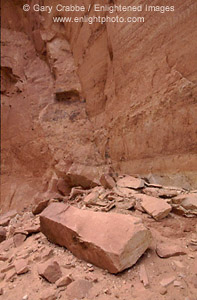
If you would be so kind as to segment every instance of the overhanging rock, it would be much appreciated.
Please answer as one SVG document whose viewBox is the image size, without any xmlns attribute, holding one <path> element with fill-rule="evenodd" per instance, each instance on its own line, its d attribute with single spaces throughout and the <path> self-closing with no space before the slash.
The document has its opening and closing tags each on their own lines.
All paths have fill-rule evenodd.
<svg viewBox="0 0 197 300">
<path fill-rule="evenodd" d="M 109 271 L 111 273 L 117 273 L 135 264 L 136 262 L 149 246 L 151 241 L 151 233 L 142 223 L 141 219 L 132 216 L 114 213 L 94 212 L 86 210 L 82 210 L 62 203 L 51 203 L 42 213 L 40 216 L 41 230 L 47 237 L 50 241 L 61 246 L 64 246 L 72 252 L 77 257 Z"/>
</svg>

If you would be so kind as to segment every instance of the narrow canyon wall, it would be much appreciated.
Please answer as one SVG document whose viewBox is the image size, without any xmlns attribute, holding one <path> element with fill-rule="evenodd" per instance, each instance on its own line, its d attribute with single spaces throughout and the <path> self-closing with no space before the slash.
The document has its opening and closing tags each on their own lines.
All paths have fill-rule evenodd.
<svg viewBox="0 0 197 300">
<path fill-rule="evenodd" d="M 88 170 L 89 174 L 98 178 L 107 165 L 112 166 L 119 173 L 138 174 L 142 176 L 154 175 L 157 180 L 166 184 L 182 185 L 188 188 L 197 187 L 197 43 L 196 35 L 197 21 L 197 5 L 195 0 L 173 2 L 175 9 L 174 14 L 144 13 L 146 23 L 107 23 L 103 24 L 95 23 L 91 25 L 87 23 L 54 23 L 52 19 L 57 13 L 23 12 L 22 7 L 25 1 L 15 0 L 2 2 L 2 154 L 1 205 L 3 210 L 13 207 L 23 208 L 29 204 L 36 193 L 46 190 L 53 176 L 63 177 L 70 169 Z M 28 0 L 28 4 L 56 5 L 60 1 L 41 1 Z M 83 0 L 76 3 L 87 5 L 95 3 L 105 4 L 109 1 L 95 1 Z M 144 4 L 149 1 L 133 1 L 125 0 L 123 5 L 133 5 Z M 151 5 L 163 5 L 160 0 L 151 1 Z M 121 16 L 132 16 L 131 12 L 124 12 Z M 122 4 L 120 0 L 115 0 L 113 4 Z M 89 16 L 96 14 L 91 10 Z M 70 0 L 66 4 L 74 4 Z M 63 17 L 66 13 L 59 13 Z"/>
</svg>

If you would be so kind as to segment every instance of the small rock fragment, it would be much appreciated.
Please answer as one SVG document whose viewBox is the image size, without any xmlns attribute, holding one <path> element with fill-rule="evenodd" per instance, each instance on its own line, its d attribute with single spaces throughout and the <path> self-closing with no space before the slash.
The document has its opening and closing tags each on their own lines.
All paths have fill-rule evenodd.
<svg viewBox="0 0 197 300">
<path fill-rule="evenodd" d="M 6 234 L 7 232 L 5 228 L 1 226 L 0 227 L 0 243 L 4 241 L 5 239 L 6 241 Z"/>
<path fill-rule="evenodd" d="M 8 238 L 10 239 L 7 239 L 1 243 L 0 248 L 1 254 L 3 251 L 7 251 L 10 250 L 13 246 L 13 238 Z"/>
<path fill-rule="evenodd" d="M 96 191 L 92 191 L 91 193 L 86 196 L 85 197 L 83 200 L 86 206 L 90 205 L 95 203 L 99 196 L 99 193 Z"/>
<path fill-rule="evenodd" d="M 143 286 L 147 287 L 149 286 L 149 282 L 145 266 L 146 265 L 142 264 L 140 266 L 139 273 L 140 281 L 145 285 Z"/>
<path fill-rule="evenodd" d="M 35 215 L 39 214 L 46 208 L 49 203 L 49 200 L 51 199 L 47 199 L 40 201 L 37 205 L 36 203 L 32 210 L 32 213 Z"/>
<path fill-rule="evenodd" d="M 45 261 L 49 259 L 53 256 L 53 250 L 51 249 L 45 249 L 42 254 L 42 260 Z"/>
<path fill-rule="evenodd" d="M 184 268 L 184 264 L 182 262 L 178 261 L 174 261 L 174 264 L 179 268 Z"/>
<path fill-rule="evenodd" d="M 1 269 L 1 273 L 5 273 L 14 268 L 14 265 L 12 264 L 8 264 L 7 266 Z"/>
<path fill-rule="evenodd" d="M 163 287 L 166 287 L 172 283 L 176 280 L 176 277 L 174 276 L 170 277 L 168 277 L 164 279 L 161 280 L 160 283 Z"/>
<path fill-rule="evenodd" d="M 183 194 L 176 197 L 172 199 L 172 203 L 173 211 L 186 216 L 197 216 L 197 194 L 195 193 L 191 193 L 187 194 Z"/>
<path fill-rule="evenodd" d="M 165 295 L 167 293 L 167 289 L 165 287 L 161 287 L 159 291 L 161 295 Z"/>
<path fill-rule="evenodd" d="M 22 259 L 15 262 L 15 267 L 17 275 L 20 275 L 28 272 L 29 270 L 26 260 Z"/>
<path fill-rule="evenodd" d="M 0 282 L 3 281 L 6 275 L 7 274 L 0 274 Z"/>
<path fill-rule="evenodd" d="M 3 295 L 3 288 L 0 288 L 0 295 Z"/>
<path fill-rule="evenodd" d="M 42 293 L 40 297 L 40 300 L 56 300 L 57 298 L 56 291 L 52 290 L 54 289 L 49 288 L 47 289 L 45 289 Z"/>
<path fill-rule="evenodd" d="M 85 280 L 80 279 L 73 282 L 68 286 L 66 290 L 66 294 L 69 300 L 79 299 L 83 299 L 83 298 L 87 297 L 90 290 L 93 286 L 93 285 L 90 281 L 86 280 Z"/>
<path fill-rule="evenodd" d="M 130 176 L 126 176 L 122 178 L 117 181 L 117 186 L 122 187 L 137 189 L 143 188 L 144 186 L 144 182 L 145 184 L 144 180 Z"/>
<path fill-rule="evenodd" d="M 156 251 L 157 255 L 162 258 L 167 258 L 175 256 L 183 255 L 187 254 L 186 253 L 183 249 L 182 247 L 175 245 L 163 244 L 159 244 L 158 246 L 157 244 Z"/>
<path fill-rule="evenodd" d="M 12 210 L 4 214 L 0 215 L 0 226 L 8 226 L 11 219 L 17 215 L 17 211 L 16 210 Z"/>
<path fill-rule="evenodd" d="M 40 231 L 40 226 L 38 223 L 37 225 L 33 225 L 25 227 L 24 230 L 25 231 L 26 231 L 28 235 L 35 233 L 39 233 Z"/>
<path fill-rule="evenodd" d="M 14 276 L 16 275 L 16 271 L 15 270 L 11 270 L 7 272 L 9 273 L 6 274 L 6 282 L 12 281 Z"/>
<path fill-rule="evenodd" d="M 66 275 L 68 276 L 64 276 L 60 278 L 60 279 L 56 281 L 56 286 L 59 287 L 67 286 L 73 281 L 75 280 L 72 278 L 72 275 Z"/>
<path fill-rule="evenodd" d="M 59 264 L 55 261 L 51 260 L 39 265 L 38 268 L 38 273 L 48 281 L 51 283 L 55 283 L 56 281 L 62 277 L 62 273 Z"/>
<path fill-rule="evenodd" d="M 65 196 L 70 194 L 71 189 L 63 178 L 59 178 L 57 182 L 57 188 L 59 192 Z"/>
<path fill-rule="evenodd" d="M 125 199 L 125 201 L 123 202 L 116 202 L 116 204 L 115 204 L 117 208 L 122 209 L 128 210 L 132 209 L 135 205 L 136 203 L 134 199 Z"/>
<path fill-rule="evenodd" d="M 21 233 L 18 233 L 14 235 L 13 239 L 15 247 L 18 247 L 22 245 L 26 238 L 26 235 Z"/>
<path fill-rule="evenodd" d="M 113 178 L 108 174 L 103 174 L 100 179 L 100 182 L 102 186 L 106 189 L 112 189 L 116 184 Z"/>
<path fill-rule="evenodd" d="M 2 254 L 0 254 L 0 261 L 4 261 L 8 260 L 8 257 L 6 255 Z"/>
<path fill-rule="evenodd" d="M 174 284 L 175 287 L 180 287 L 181 286 L 181 282 L 180 281 L 176 281 L 175 279 Z"/>
</svg>

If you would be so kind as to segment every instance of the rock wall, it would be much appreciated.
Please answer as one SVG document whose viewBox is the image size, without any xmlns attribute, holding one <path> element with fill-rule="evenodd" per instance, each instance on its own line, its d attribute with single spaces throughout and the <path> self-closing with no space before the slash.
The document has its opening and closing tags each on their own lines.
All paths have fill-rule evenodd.
<svg viewBox="0 0 197 300">
<path fill-rule="evenodd" d="M 188 187 L 197 187 L 197 98 L 197 88 L 196 81 L 197 75 L 196 60 L 197 62 L 195 31 L 197 27 L 197 5 L 195 0 L 176 0 L 174 15 L 157 13 L 145 15 L 146 23 L 118 23 L 93 24 L 83 23 L 54 23 L 52 19 L 55 13 L 22 12 L 24 1 L 16 0 L 2 2 L 2 142 L 2 189 L 1 206 L 4 210 L 11 207 L 23 208 L 30 203 L 35 192 L 46 190 L 52 176 L 55 172 L 60 176 L 71 168 L 89 168 L 92 175 L 99 177 L 104 165 L 111 165 L 118 172 L 148 176 L 162 183 L 181 185 Z M 41 1 L 28 0 L 29 4 L 56 5 L 60 1 Z M 124 5 L 144 4 L 148 1 L 134 1 L 125 0 Z M 84 0 L 76 3 L 87 5 L 91 2 Z M 162 5 L 161 0 L 155 0 L 153 5 Z M 94 3 L 108 4 L 108 1 L 98 1 Z M 113 4 L 122 4 L 120 0 L 115 0 Z M 125 18 L 128 13 L 120 13 Z M 67 6 L 74 1 L 67 1 Z M 94 14 L 91 10 L 89 16 Z"/>
</svg>

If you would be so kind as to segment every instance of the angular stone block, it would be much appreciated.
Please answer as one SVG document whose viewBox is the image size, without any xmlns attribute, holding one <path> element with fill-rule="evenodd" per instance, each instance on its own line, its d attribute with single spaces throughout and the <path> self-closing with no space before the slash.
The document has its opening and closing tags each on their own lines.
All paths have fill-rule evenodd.
<svg viewBox="0 0 197 300">
<path fill-rule="evenodd" d="M 93 264 L 107 270 L 112 273 L 117 273 L 132 266 L 136 262 L 149 246 L 151 241 L 151 233 L 142 223 L 141 219 L 127 215 L 112 213 L 94 212 L 86 210 L 82 210 L 62 203 L 51 203 L 42 213 L 40 216 L 41 230 L 47 237 L 50 241 L 67 248 L 77 257 Z"/>
</svg>

